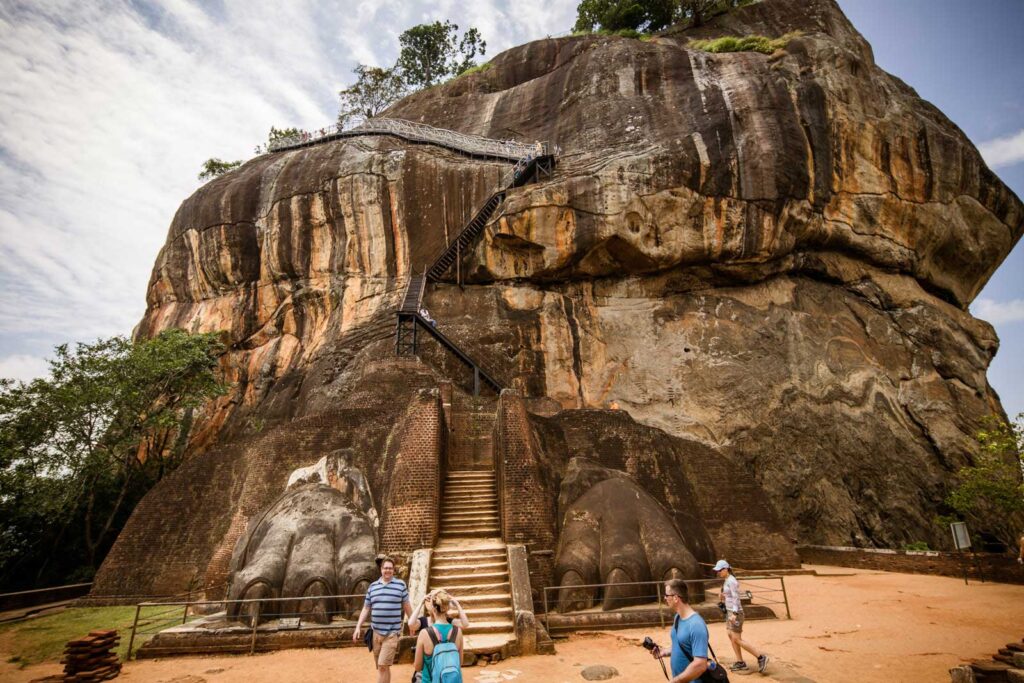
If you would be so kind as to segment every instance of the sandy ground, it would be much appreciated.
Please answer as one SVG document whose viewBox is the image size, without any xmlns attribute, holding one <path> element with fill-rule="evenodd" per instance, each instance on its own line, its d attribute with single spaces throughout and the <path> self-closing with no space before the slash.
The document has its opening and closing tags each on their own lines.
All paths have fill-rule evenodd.
<svg viewBox="0 0 1024 683">
<path fill-rule="evenodd" d="M 1024 637 L 1024 586 L 973 582 L 968 586 L 956 579 L 822 567 L 814 567 L 823 575 L 786 578 L 793 620 L 748 622 L 744 636 L 772 657 L 767 675 L 749 674 L 756 680 L 795 683 L 873 683 L 949 681 L 948 668 L 972 659 L 988 657 L 1007 642 Z M 281 681 L 316 681 L 373 682 L 377 678 L 365 649 L 299 650 L 252 656 L 181 658 L 129 662 L 118 680 L 161 683 L 277 683 Z M 667 644 L 667 631 L 646 629 L 582 635 L 556 642 L 557 655 L 514 658 L 492 666 L 465 669 L 464 680 L 473 683 L 580 682 L 583 667 L 602 663 L 616 668 L 621 675 L 611 680 L 630 683 L 664 681 L 659 665 L 638 645 L 645 635 Z M 20 683 L 61 670 L 56 662 L 18 669 L 7 663 L 5 655 L 0 663 L 0 680 Z M 711 624 L 711 645 L 727 664 L 734 660 L 722 624 Z M 412 665 L 394 666 L 392 680 L 396 683 L 410 681 Z"/>
</svg>

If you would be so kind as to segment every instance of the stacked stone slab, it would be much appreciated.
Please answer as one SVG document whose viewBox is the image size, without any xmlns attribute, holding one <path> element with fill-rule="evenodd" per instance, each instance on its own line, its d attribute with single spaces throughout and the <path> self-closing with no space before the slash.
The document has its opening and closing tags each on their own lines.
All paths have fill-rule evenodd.
<svg viewBox="0 0 1024 683">
<path fill-rule="evenodd" d="M 116 630 L 93 630 L 85 637 L 68 641 L 61 661 L 64 665 L 64 674 L 39 679 L 40 682 L 91 683 L 110 680 L 118 676 L 122 666 L 115 651 L 120 640 Z"/>
<path fill-rule="evenodd" d="M 1020 641 L 1009 643 L 998 651 L 990 660 L 983 660 L 975 661 L 969 664 L 956 667 L 950 670 L 951 683 L 1024 683 L 1024 638 Z"/>
</svg>

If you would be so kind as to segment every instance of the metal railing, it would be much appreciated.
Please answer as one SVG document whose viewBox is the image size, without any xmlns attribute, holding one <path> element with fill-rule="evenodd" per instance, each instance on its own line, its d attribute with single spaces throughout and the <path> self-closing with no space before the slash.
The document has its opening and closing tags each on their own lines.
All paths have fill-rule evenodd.
<svg viewBox="0 0 1024 683">
<path fill-rule="evenodd" d="M 316 603 L 320 606 L 334 606 L 318 612 L 326 617 L 328 623 L 337 626 L 354 626 L 356 622 L 350 615 L 357 615 L 362 607 L 365 593 L 344 595 L 279 597 L 236 600 L 189 600 L 174 602 L 142 602 L 137 604 L 126 659 L 131 658 L 136 641 L 141 645 L 159 632 L 194 621 L 219 619 L 225 622 L 225 627 L 234 626 L 251 632 L 249 654 L 255 653 L 258 634 L 299 628 L 302 620 L 313 616 L 314 611 L 300 609 L 303 601 Z M 228 618 L 232 605 L 243 607 L 250 604 L 255 608 L 243 613 L 240 609 L 236 617 Z M 301 603 L 289 609 L 285 606 L 296 602 Z M 287 620 L 297 620 L 290 625 Z"/>
<path fill-rule="evenodd" d="M 548 143 L 529 144 L 511 140 L 505 141 L 467 134 L 400 119 L 386 118 L 372 118 L 351 129 L 344 129 L 336 124 L 310 132 L 305 131 L 291 136 L 276 139 L 268 143 L 268 151 L 273 152 L 300 147 L 336 138 L 373 134 L 389 134 L 412 141 L 432 143 L 458 150 L 468 154 L 501 158 L 515 161 L 530 155 L 547 155 L 551 152 Z"/>
<path fill-rule="evenodd" d="M 550 615 L 570 617 L 591 614 L 626 614 L 633 613 L 636 618 L 614 623 L 603 623 L 600 628 L 630 628 L 646 626 L 664 626 L 672 619 L 673 611 L 665 605 L 663 591 L 665 581 L 645 581 L 556 586 L 547 586 L 542 590 L 543 610 L 542 618 L 546 629 L 550 632 Z M 768 607 L 777 606 L 784 607 L 787 619 L 792 619 L 784 579 L 782 575 L 742 576 L 742 593 L 744 606 L 751 605 Z M 549 597 L 550 592 L 570 592 L 573 596 L 566 601 L 571 603 L 586 602 L 590 607 L 551 612 L 552 601 Z M 684 581 L 691 596 L 695 592 L 690 586 L 699 587 L 705 595 L 720 590 L 722 579 L 696 579 Z M 606 589 L 613 587 L 637 587 L 630 594 L 609 599 L 612 603 L 619 602 L 620 606 L 605 610 L 601 608 L 605 600 Z M 556 608 L 562 600 L 557 594 L 553 602 Z M 656 609 L 657 618 L 651 616 Z M 696 607 L 703 603 L 691 603 Z"/>
</svg>

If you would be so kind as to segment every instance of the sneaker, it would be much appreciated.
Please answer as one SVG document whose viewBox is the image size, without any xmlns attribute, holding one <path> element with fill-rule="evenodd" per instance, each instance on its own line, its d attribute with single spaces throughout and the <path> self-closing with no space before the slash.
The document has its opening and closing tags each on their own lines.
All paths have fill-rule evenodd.
<svg viewBox="0 0 1024 683">
<path fill-rule="evenodd" d="M 759 673 L 764 673 L 767 667 L 769 660 L 767 656 L 762 654 L 757 659 L 758 665 L 758 669 Z"/>
<path fill-rule="evenodd" d="M 729 667 L 730 671 L 736 672 L 743 671 L 747 671 L 748 667 L 744 660 L 735 662 Z"/>
</svg>

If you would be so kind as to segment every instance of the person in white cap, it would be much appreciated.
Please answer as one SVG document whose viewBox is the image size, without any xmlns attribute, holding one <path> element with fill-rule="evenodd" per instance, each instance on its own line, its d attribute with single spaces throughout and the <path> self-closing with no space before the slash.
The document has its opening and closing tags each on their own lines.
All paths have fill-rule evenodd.
<svg viewBox="0 0 1024 683">
<path fill-rule="evenodd" d="M 725 603 L 726 615 L 726 630 L 737 660 L 729 669 L 740 672 L 750 670 L 744 660 L 742 651 L 745 650 L 757 658 L 758 672 L 764 673 L 768 663 L 768 657 L 742 638 L 742 633 L 744 617 L 740 595 L 738 581 L 732 573 L 730 564 L 722 558 L 714 565 L 714 570 L 719 577 L 725 579 L 720 596 L 720 600 Z"/>
</svg>

